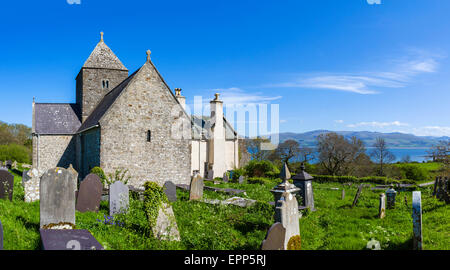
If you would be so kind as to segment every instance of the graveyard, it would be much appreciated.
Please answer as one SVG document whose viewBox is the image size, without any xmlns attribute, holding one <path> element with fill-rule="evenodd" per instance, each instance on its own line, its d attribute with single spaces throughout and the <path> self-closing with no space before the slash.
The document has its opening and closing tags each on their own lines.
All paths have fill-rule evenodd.
<svg viewBox="0 0 450 270">
<path fill-rule="evenodd" d="M 204 181 L 204 187 L 199 197 L 193 199 L 188 187 L 178 187 L 175 194 L 169 195 L 177 200 L 164 200 L 166 206 L 171 206 L 179 235 L 176 240 L 157 237 L 154 229 L 155 223 L 151 226 L 148 217 L 148 208 L 145 200 L 141 200 L 139 194 L 130 192 L 128 210 L 124 212 L 111 213 L 110 202 L 103 198 L 98 209 L 85 209 L 75 212 L 75 229 L 88 231 L 105 250 L 260 250 L 267 233 L 275 221 L 274 196 L 271 191 L 283 181 L 279 178 L 262 178 L 257 181 L 246 179 L 240 182 L 217 178 L 212 181 Z M 413 191 L 421 191 L 421 200 L 423 250 L 450 250 L 450 206 L 433 195 L 434 185 L 404 189 L 397 189 L 395 205 L 384 210 L 384 218 L 380 218 L 380 194 L 386 191 L 373 188 L 377 185 L 369 182 L 364 185 L 332 182 L 311 182 L 314 193 L 314 212 L 309 207 L 298 211 L 301 250 L 357 250 L 374 249 L 367 244 L 374 241 L 379 244 L 379 249 L 388 250 L 413 250 L 413 226 L 412 205 Z M 22 179 L 22 168 L 19 164 L 18 169 L 9 170 L 15 178 L 12 199 L 0 199 L 0 218 L 3 230 L 3 250 L 41 250 L 41 234 L 40 201 L 26 202 Z M 236 197 L 243 198 L 246 204 L 218 203 L 236 201 Z M 292 183 L 292 179 L 285 182 L 286 187 Z M 355 197 L 359 188 L 361 193 Z"/>
</svg>

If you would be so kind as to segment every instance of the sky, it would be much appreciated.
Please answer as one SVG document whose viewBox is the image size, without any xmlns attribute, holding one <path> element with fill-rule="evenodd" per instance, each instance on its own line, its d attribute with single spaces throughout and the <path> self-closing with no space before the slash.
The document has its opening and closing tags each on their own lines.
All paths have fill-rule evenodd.
<svg viewBox="0 0 450 270">
<path fill-rule="evenodd" d="M 276 1 L 254 0 L 156 1 L 53 0 L 49 1 L 7 1 L 2 3 L 0 21 L 0 121 L 31 126 L 33 96 L 37 102 L 75 103 L 75 77 L 104 32 L 104 40 L 131 73 L 145 63 L 147 49 L 152 50 L 152 60 L 171 89 L 181 88 L 189 106 L 196 96 L 201 96 L 206 105 L 218 91 L 225 104 L 265 104 L 279 108 L 279 132 L 304 132 L 318 129 L 360 131 L 401 132 L 424 136 L 450 136 L 450 16 L 450 0 L 292 0 Z M 268 133 L 276 129 L 270 121 Z"/>
</svg>

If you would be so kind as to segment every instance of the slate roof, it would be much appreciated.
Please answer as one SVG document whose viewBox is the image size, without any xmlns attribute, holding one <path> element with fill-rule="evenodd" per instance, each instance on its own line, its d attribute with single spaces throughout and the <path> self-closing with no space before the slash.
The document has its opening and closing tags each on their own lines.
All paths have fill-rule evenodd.
<svg viewBox="0 0 450 270">
<path fill-rule="evenodd" d="M 131 75 L 121 83 L 105 95 L 93 111 L 83 123 L 79 128 L 77 132 L 80 132 L 95 126 L 99 123 L 99 121 L 111 106 L 117 98 L 128 85 L 131 80 L 134 76 L 140 69 L 138 69 Z"/>
<path fill-rule="evenodd" d="M 193 126 L 194 139 L 199 139 L 202 128 L 208 129 L 209 128 L 209 122 L 211 118 L 208 116 L 196 116 L 192 115 L 191 117 L 194 125 Z M 237 137 L 237 133 L 236 132 L 228 122 L 225 117 L 223 117 L 224 121 L 225 135 L 225 139 L 228 140 L 232 140 L 236 138 Z M 201 139 L 207 139 L 204 133 Z M 214 127 L 214 123 L 213 125 L 210 127 Z"/>
<path fill-rule="evenodd" d="M 84 64 L 82 68 L 103 68 L 108 69 L 127 70 L 126 68 L 118 58 L 106 44 L 102 41 L 100 41 L 91 53 L 89 57 Z"/>
<path fill-rule="evenodd" d="M 34 107 L 35 111 L 35 134 L 47 134 L 70 135 L 75 134 L 81 124 L 79 117 L 79 110 L 77 104 L 57 103 L 35 103 Z"/>
</svg>

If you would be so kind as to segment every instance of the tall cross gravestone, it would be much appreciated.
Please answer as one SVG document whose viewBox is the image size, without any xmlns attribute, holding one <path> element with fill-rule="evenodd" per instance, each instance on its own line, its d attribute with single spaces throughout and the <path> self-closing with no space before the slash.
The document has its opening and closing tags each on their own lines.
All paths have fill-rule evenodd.
<svg viewBox="0 0 450 270">
<path fill-rule="evenodd" d="M 72 229 L 75 225 L 75 193 L 76 187 L 73 174 L 66 169 L 57 167 L 50 169 L 40 177 L 40 227 L 46 229 L 53 229 L 68 228 Z"/>
<path fill-rule="evenodd" d="M 129 202 L 129 188 L 125 184 L 120 181 L 117 181 L 110 185 L 109 196 L 109 200 L 110 214 L 111 216 L 119 213 L 123 213 L 127 211 L 128 210 Z"/>
<path fill-rule="evenodd" d="M 422 236 L 422 213 L 421 196 L 421 192 L 419 191 L 413 191 L 412 207 L 413 231 L 413 249 L 416 250 L 422 250 L 423 237 Z"/>
<path fill-rule="evenodd" d="M 85 177 L 85 179 L 81 182 L 80 187 L 77 198 L 76 205 L 76 210 L 80 212 L 86 212 L 90 211 L 94 212 L 98 212 L 100 205 L 101 197 L 103 188 L 103 184 L 101 182 L 100 178 L 95 174 L 91 173 Z"/>
<path fill-rule="evenodd" d="M 284 243 L 284 249 L 287 250 L 288 243 L 292 236 L 300 235 L 299 218 L 298 205 L 297 200 L 294 195 L 289 192 L 284 192 L 278 202 L 277 201 L 275 212 L 275 222 L 280 222 L 286 230 L 285 238 Z"/>
<path fill-rule="evenodd" d="M 385 195 L 383 192 L 381 195 L 380 193 L 380 197 L 379 214 L 379 218 L 382 219 L 385 217 L 386 213 L 386 200 Z"/>
<path fill-rule="evenodd" d="M 190 200 L 198 200 L 202 199 L 203 195 L 204 182 L 200 174 L 195 174 L 192 178 L 190 185 Z"/>
<path fill-rule="evenodd" d="M 0 199 L 8 199 L 12 202 L 14 183 L 14 176 L 10 173 L 8 171 L 0 170 Z"/>
</svg>

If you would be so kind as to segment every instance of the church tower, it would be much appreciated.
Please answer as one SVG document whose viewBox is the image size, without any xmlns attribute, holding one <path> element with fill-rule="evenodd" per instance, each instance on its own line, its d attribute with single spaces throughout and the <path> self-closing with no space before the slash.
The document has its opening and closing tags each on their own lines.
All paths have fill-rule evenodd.
<svg viewBox="0 0 450 270">
<path fill-rule="evenodd" d="M 128 77 L 128 71 L 118 58 L 107 45 L 103 42 L 103 32 L 101 32 L 101 39 L 92 52 L 84 64 L 76 78 L 76 101 L 81 115 L 81 122 L 84 122 L 90 114 L 95 108 L 105 95 L 113 89 Z"/>
</svg>

